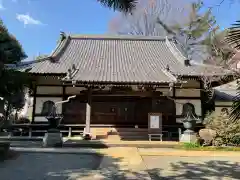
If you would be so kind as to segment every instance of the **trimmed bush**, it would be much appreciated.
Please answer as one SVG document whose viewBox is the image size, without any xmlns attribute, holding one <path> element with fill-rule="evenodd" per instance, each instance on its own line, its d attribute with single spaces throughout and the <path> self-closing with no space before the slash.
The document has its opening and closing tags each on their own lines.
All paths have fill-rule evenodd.
<svg viewBox="0 0 240 180">
<path fill-rule="evenodd" d="M 222 114 L 220 115 L 214 112 L 213 112 L 205 118 L 204 123 L 207 129 L 211 129 L 216 131 L 216 136 L 213 141 L 213 143 L 215 146 L 219 146 L 226 145 L 224 146 L 231 145 L 238 145 L 239 136 L 238 135 L 240 131 L 240 121 L 232 121 L 227 114 Z"/>
</svg>

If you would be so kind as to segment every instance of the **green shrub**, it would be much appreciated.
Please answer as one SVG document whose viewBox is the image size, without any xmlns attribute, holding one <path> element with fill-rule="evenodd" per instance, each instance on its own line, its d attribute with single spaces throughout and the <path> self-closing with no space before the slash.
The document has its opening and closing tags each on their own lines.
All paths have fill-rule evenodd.
<svg viewBox="0 0 240 180">
<path fill-rule="evenodd" d="M 203 123 L 205 124 L 206 128 L 211 129 L 216 131 L 216 136 L 214 140 L 214 144 L 217 146 L 226 145 L 238 145 L 239 143 L 240 137 L 236 134 L 239 134 L 240 130 L 240 121 L 232 121 L 227 114 L 222 114 L 220 115 L 214 112 L 213 112 L 206 117 Z"/>
<path fill-rule="evenodd" d="M 198 148 L 202 146 L 198 143 L 185 143 L 184 142 L 183 147 L 187 149 Z"/>
<path fill-rule="evenodd" d="M 239 133 L 235 135 L 232 140 L 232 144 L 238 146 L 240 146 L 240 133 Z"/>
</svg>

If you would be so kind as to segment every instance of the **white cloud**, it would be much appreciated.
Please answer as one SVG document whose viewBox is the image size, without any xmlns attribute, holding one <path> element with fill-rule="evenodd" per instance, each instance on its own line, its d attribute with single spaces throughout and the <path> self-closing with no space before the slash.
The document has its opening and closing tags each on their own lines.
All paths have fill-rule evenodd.
<svg viewBox="0 0 240 180">
<path fill-rule="evenodd" d="M 5 10 L 5 7 L 3 6 L 3 2 L 4 1 L 0 0 L 0 10 Z"/>
<path fill-rule="evenodd" d="M 39 20 L 35 19 L 28 14 L 16 14 L 16 19 L 24 24 L 24 26 L 29 25 L 43 25 L 43 23 Z"/>
</svg>

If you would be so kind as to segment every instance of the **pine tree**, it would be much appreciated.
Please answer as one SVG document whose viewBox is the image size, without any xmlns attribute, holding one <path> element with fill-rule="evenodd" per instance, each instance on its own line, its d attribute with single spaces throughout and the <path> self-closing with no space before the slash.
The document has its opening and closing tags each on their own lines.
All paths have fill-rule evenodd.
<svg viewBox="0 0 240 180">
<path fill-rule="evenodd" d="M 227 35 L 229 31 L 227 30 L 223 30 L 225 31 L 215 32 L 209 35 L 209 37 L 204 40 L 203 43 L 205 45 L 208 47 L 207 50 L 210 55 L 207 59 L 204 60 L 204 63 L 208 64 L 219 65 L 226 67 L 228 66 L 228 62 L 233 56 L 236 52 L 236 50 L 230 46 L 229 45 L 225 40 L 225 38 Z"/>
<path fill-rule="evenodd" d="M 205 54 L 208 48 L 206 48 L 205 40 L 219 29 L 216 23 L 215 17 L 213 16 L 211 11 L 210 9 L 203 13 L 202 14 L 203 3 L 202 1 L 198 1 L 193 3 L 192 4 L 188 22 L 184 24 L 177 24 L 170 28 L 175 36 L 176 36 L 178 40 L 181 44 L 186 57 L 190 59 L 198 59 L 199 56 L 202 61 L 202 59 L 206 59 Z"/>
<path fill-rule="evenodd" d="M 138 0 L 98 0 L 101 4 L 114 10 L 117 10 L 128 13 L 133 11 L 132 10 L 135 8 L 137 1 Z"/>
<path fill-rule="evenodd" d="M 237 21 L 236 23 L 232 25 L 232 26 L 229 30 L 229 32 L 226 38 L 226 43 L 227 41 L 230 45 L 234 47 L 238 50 L 240 49 L 240 21 Z M 233 121 L 239 120 L 240 118 L 240 83 L 238 83 L 237 93 L 238 93 L 233 103 L 232 110 L 230 116 L 231 117 Z M 238 75 L 238 78 L 240 78 L 240 72 L 236 75 Z"/>
<path fill-rule="evenodd" d="M 235 98 L 234 99 L 231 111 L 230 117 L 233 121 L 237 121 L 238 119 L 240 122 L 240 82 L 238 82 L 237 94 Z"/>
</svg>

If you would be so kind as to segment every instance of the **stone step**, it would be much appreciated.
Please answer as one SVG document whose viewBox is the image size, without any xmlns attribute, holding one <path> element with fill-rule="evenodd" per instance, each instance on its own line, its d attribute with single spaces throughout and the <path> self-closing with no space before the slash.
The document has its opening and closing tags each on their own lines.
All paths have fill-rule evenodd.
<svg viewBox="0 0 240 180">
<path fill-rule="evenodd" d="M 148 136 L 120 136 L 121 140 L 148 140 L 149 139 Z"/>
<path fill-rule="evenodd" d="M 149 130 L 146 128 L 116 128 L 114 129 L 118 132 L 146 132 Z"/>
<path fill-rule="evenodd" d="M 142 132 L 144 131 L 140 132 L 117 132 L 118 135 L 123 136 L 148 136 L 148 132 Z"/>
<path fill-rule="evenodd" d="M 121 139 L 119 135 L 108 135 L 107 139 L 110 140 L 116 141 L 120 141 Z"/>
</svg>

